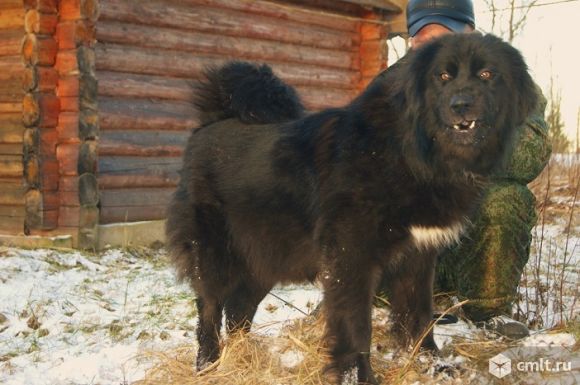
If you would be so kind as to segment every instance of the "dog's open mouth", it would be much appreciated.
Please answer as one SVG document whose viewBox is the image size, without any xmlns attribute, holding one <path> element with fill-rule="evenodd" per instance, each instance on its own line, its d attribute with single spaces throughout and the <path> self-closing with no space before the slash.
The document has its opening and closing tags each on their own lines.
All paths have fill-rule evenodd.
<svg viewBox="0 0 580 385">
<path fill-rule="evenodd" d="M 477 120 L 464 120 L 460 122 L 452 125 L 451 128 L 454 130 L 462 132 L 466 132 L 471 130 L 475 128 L 478 124 Z"/>
</svg>

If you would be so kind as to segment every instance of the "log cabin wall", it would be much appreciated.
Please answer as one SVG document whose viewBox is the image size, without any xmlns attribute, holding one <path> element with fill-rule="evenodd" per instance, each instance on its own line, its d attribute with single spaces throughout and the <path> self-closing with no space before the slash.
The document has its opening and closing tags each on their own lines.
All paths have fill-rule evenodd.
<svg viewBox="0 0 580 385">
<path fill-rule="evenodd" d="M 199 80 L 203 68 L 233 59 L 270 63 L 278 75 L 297 88 L 307 107 L 314 110 L 347 103 L 386 65 L 386 24 L 374 23 L 381 18 L 373 12 L 352 4 L 343 9 L 335 5 L 342 2 L 314 0 L 305 5 L 298 1 L 196 0 L 150 0 L 146 2 L 134 0 L 100 0 L 100 14 L 97 25 L 95 55 L 98 84 L 99 137 L 98 154 L 98 182 L 100 193 L 100 224 L 165 219 L 165 207 L 177 183 L 183 145 L 198 120 L 191 105 L 192 87 Z M 346 17 L 354 9 L 355 16 L 369 21 Z M 317 8 L 323 2 L 327 6 Z"/>
<path fill-rule="evenodd" d="M 22 84 L 24 69 L 20 54 L 21 41 L 25 33 L 24 26 L 24 17 L 25 11 L 21 0 L 2 0 L 0 4 L 0 233 L 17 234 L 24 232 L 26 184 L 24 180 L 23 157 L 24 152 L 23 141 L 25 127 L 22 120 L 22 101 L 24 97 L 24 92 Z"/>
</svg>

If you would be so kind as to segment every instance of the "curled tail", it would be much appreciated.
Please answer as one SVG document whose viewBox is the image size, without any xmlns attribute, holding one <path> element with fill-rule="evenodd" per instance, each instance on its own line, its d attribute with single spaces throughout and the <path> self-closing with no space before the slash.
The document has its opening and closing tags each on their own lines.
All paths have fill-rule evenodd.
<svg viewBox="0 0 580 385">
<path fill-rule="evenodd" d="M 199 117 L 202 126 L 218 121 L 230 118 L 236 118 L 245 123 L 261 124 L 282 122 L 300 118 L 304 113 L 304 107 L 294 88 L 288 85 L 274 75 L 271 68 L 267 65 L 257 65 L 245 62 L 235 61 L 216 68 L 211 68 L 205 71 L 205 79 L 197 89 L 194 103 L 200 113 Z"/>
</svg>

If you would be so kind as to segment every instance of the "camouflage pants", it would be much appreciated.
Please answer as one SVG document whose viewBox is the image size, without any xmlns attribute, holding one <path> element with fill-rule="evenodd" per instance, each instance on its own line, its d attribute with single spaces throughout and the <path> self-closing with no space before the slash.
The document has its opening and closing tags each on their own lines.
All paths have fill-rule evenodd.
<svg viewBox="0 0 580 385">
<path fill-rule="evenodd" d="M 488 187 L 471 226 L 458 245 L 444 251 L 440 257 L 437 265 L 436 290 L 455 292 L 461 300 L 470 299 L 470 303 L 464 306 L 465 313 L 472 321 L 480 321 L 499 314 L 510 314 L 512 306 L 523 269 L 528 260 L 531 241 L 531 229 L 536 224 L 535 197 L 526 186 L 513 182 L 503 181 Z"/>
</svg>

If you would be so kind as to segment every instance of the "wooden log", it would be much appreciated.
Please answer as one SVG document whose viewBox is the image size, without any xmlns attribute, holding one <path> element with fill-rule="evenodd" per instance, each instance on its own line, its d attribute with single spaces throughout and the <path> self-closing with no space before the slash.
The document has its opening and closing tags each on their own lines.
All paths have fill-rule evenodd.
<svg viewBox="0 0 580 385">
<path fill-rule="evenodd" d="M 19 7 L 3 9 L 0 14 L 0 29 L 13 29 L 22 28 L 24 25 L 24 20 L 25 12 L 24 8 L 20 5 Z"/>
<path fill-rule="evenodd" d="M 80 148 L 80 144 L 58 144 L 56 151 L 56 155 L 59 165 L 60 174 L 64 176 L 78 176 L 78 163 Z"/>
<path fill-rule="evenodd" d="M 102 208 L 122 207 L 123 208 L 135 206 L 143 207 L 148 205 L 155 206 L 163 206 L 168 204 L 174 191 L 170 188 L 129 188 L 131 189 L 108 190 L 101 191 L 100 198 L 100 203 Z"/>
<path fill-rule="evenodd" d="M 107 142 L 101 140 L 99 146 L 98 151 L 99 155 L 110 156 L 114 156 L 118 155 L 125 156 L 135 156 L 166 157 L 170 156 L 179 157 L 183 154 L 183 146 L 151 146 L 149 147 Z"/>
<path fill-rule="evenodd" d="M 97 142 L 94 140 L 87 140 L 81 144 L 79 151 L 78 164 L 78 174 L 81 175 L 86 173 L 90 173 L 94 174 L 97 170 Z"/>
<path fill-rule="evenodd" d="M 139 157 L 123 156 L 119 157 L 101 156 L 98 159 L 99 176 L 110 175 L 152 175 L 168 177 L 174 176 L 181 168 L 182 162 L 181 158 L 171 157 L 163 157 L 155 158 Z"/>
<path fill-rule="evenodd" d="M 145 156 L 168 157 L 181 157 L 182 152 L 190 132 L 188 131 L 144 131 L 124 130 L 122 131 L 104 131 L 101 133 L 98 151 L 100 156 L 114 156 L 118 155 L 127 156 Z"/>
<path fill-rule="evenodd" d="M 24 224 L 25 220 L 24 216 L 6 216 L 0 214 L 0 232 L 6 234 L 6 233 L 11 234 L 23 234 L 24 230 Z M 23 208 L 18 211 L 24 211 Z"/>
<path fill-rule="evenodd" d="M 20 218 L 24 218 L 25 214 L 25 211 L 23 206 L 16 206 L 0 205 L 0 223 L 2 223 L 3 219 L 7 218 L 13 218 L 17 217 Z"/>
<path fill-rule="evenodd" d="M 118 207 L 102 207 L 100 211 L 100 216 L 99 220 L 100 224 L 134 222 L 139 221 L 155 220 L 166 219 L 166 205 L 158 205 L 156 206 L 150 205 L 144 206 Z"/>
<path fill-rule="evenodd" d="M 177 171 L 173 172 L 174 173 L 169 172 L 162 175 L 99 175 L 98 180 L 99 190 L 113 189 L 136 188 L 160 188 L 158 187 L 174 188 L 177 186 L 179 179 L 179 175 Z"/>
<path fill-rule="evenodd" d="M 79 191 L 78 195 L 79 199 L 79 203 L 83 206 L 96 206 L 99 202 L 99 191 L 98 182 L 95 174 L 91 173 L 85 173 L 80 176 L 78 181 L 79 187 Z"/>
<path fill-rule="evenodd" d="M 59 99 L 53 93 L 45 92 L 40 93 L 27 93 L 23 100 L 23 104 L 22 119 L 25 126 L 29 127 L 33 126 L 46 127 L 56 127 L 60 110 L 60 106 Z"/>
<path fill-rule="evenodd" d="M 262 15 L 281 20 L 290 20 L 303 24 L 324 27 L 343 31 L 358 32 L 359 25 L 357 21 L 350 20 L 337 13 L 326 12 L 324 13 L 317 13 L 311 12 L 303 7 L 286 4 L 282 5 L 268 2 L 229 0 L 182 0 L 182 4 L 197 6 L 201 5 L 221 8 Z M 352 15 L 352 10 L 349 10 L 349 15 Z"/>
<path fill-rule="evenodd" d="M 0 114 L 7 113 L 15 113 L 22 112 L 22 103 L 12 102 L 0 102 Z"/>
<path fill-rule="evenodd" d="M 80 206 L 60 206 L 58 213 L 59 213 L 58 218 L 58 227 L 79 227 L 80 210 Z"/>
<path fill-rule="evenodd" d="M 169 49 L 219 55 L 230 57 L 242 58 L 246 60 L 303 63 L 334 68 L 357 69 L 359 62 L 358 53 L 349 51 L 308 47 L 293 44 L 211 34 L 165 28 L 153 28 L 146 26 L 116 22 L 103 21 L 99 23 L 97 38 L 99 42 L 108 43 L 116 43 L 142 47 Z"/>
<path fill-rule="evenodd" d="M 57 5 L 59 1 L 57 0 L 23 0 L 24 5 L 25 9 L 35 9 L 41 12 L 46 13 L 50 13 L 52 14 L 57 13 L 58 9 Z"/>
<path fill-rule="evenodd" d="M 12 144 L 19 143 L 23 143 L 24 127 L 22 120 L 22 113 L 4 113 L 0 115 L 0 143 Z"/>
<path fill-rule="evenodd" d="M 152 101 L 135 99 L 129 100 L 106 98 L 99 99 L 99 123 L 100 129 L 104 131 L 109 130 L 133 128 L 144 130 L 186 130 L 196 126 L 197 121 L 194 115 L 195 111 L 190 104 L 176 101 Z"/>
<path fill-rule="evenodd" d="M 36 153 L 38 151 L 38 147 L 40 142 L 39 130 L 35 127 L 32 128 L 27 128 L 24 130 L 22 147 L 23 145 L 24 154 Z"/>
<path fill-rule="evenodd" d="M 311 87 L 303 87 L 296 87 L 300 97 L 308 110 L 320 110 L 326 108 L 337 107 L 341 107 L 352 101 L 352 99 L 358 95 L 358 90 L 344 90 L 327 88 L 323 89 Z"/>
<path fill-rule="evenodd" d="M 77 55 L 75 48 L 70 50 L 59 50 L 56 59 L 56 64 L 55 66 L 61 78 L 65 77 L 69 77 L 78 76 L 79 70 Z"/>
<path fill-rule="evenodd" d="M 98 18 L 99 12 L 99 0 L 59 0 L 59 13 L 61 20 L 74 20 L 85 19 L 90 21 L 94 21 Z"/>
<path fill-rule="evenodd" d="M 54 159 L 56 162 L 56 147 L 59 142 L 58 137 L 58 133 L 56 129 L 44 128 L 38 130 L 39 141 L 38 146 L 36 149 L 38 155 L 47 160 L 50 159 Z"/>
<path fill-rule="evenodd" d="M 0 30 L 0 57 L 5 56 L 18 55 L 20 52 L 23 36 L 23 31 L 18 29 L 12 29 L 10 30 Z"/>
<path fill-rule="evenodd" d="M 78 192 L 60 191 L 59 194 L 60 202 L 60 206 L 80 206 L 80 203 L 79 196 Z"/>
<path fill-rule="evenodd" d="M 4 1 L 0 2 L 0 10 L 10 9 L 14 9 L 21 8 L 23 5 L 23 0 L 2 0 Z"/>
<path fill-rule="evenodd" d="M 59 48 L 64 50 L 73 49 L 83 44 L 91 45 L 94 44 L 96 37 L 96 29 L 94 23 L 89 23 L 83 20 L 72 20 L 70 21 L 63 21 L 58 24 L 56 32 L 56 35 L 59 42 Z"/>
<path fill-rule="evenodd" d="M 24 206 L 25 202 L 25 198 L 26 188 L 22 179 L 23 178 L 18 178 L 12 179 L 2 178 L 0 181 L 1 190 L 0 188 L 0 205 L 13 206 Z"/>
<path fill-rule="evenodd" d="M 23 71 L 22 80 L 22 87 L 27 91 L 35 91 L 44 92 L 53 91 L 57 88 L 58 80 L 58 74 L 54 67 L 27 66 Z"/>
<path fill-rule="evenodd" d="M 59 117 L 59 122 L 57 128 L 58 137 L 60 142 L 66 142 L 79 143 L 79 114 L 75 112 L 62 112 Z"/>
<path fill-rule="evenodd" d="M 0 155 L 0 177 L 7 178 L 15 178 L 22 177 L 24 169 L 23 164 L 23 159 L 21 155 Z"/>
<path fill-rule="evenodd" d="M 60 97 L 77 97 L 79 94 L 79 78 L 78 74 L 73 74 L 75 75 L 61 76 L 59 79 L 57 95 Z"/>
<path fill-rule="evenodd" d="M 24 170 L 24 177 L 27 183 L 28 187 L 36 189 L 40 189 L 40 163 L 37 156 L 33 154 L 28 156 L 28 153 L 24 160 L 25 165 Z"/>
<path fill-rule="evenodd" d="M 32 34 L 26 34 L 22 46 L 22 54 L 26 64 L 31 65 L 51 66 L 55 64 L 58 47 L 55 39 L 51 36 L 43 36 Z"/>
<path fill-rule="evenodd" d="M 79 119 L 79 139 L 82 140 L 94 139 L 98 137 L 99 131 L 99 115 L 96 111 L 90 110 L 85 109 L 80 112 Z"/>
<path fill-rule="evenodd" d="M 184 148 L 190 135 L 190 131 L 172 131 L 166 130 L 162 131 L 138 130 L 127 129 L 125 130 L 103 131 L 100 136 L 100 145 L 107 144 L 122 146 L 128 146 L 151 147 L 157 146 L 180 147 Z"/>
<path fill-rule="evenodd" d="M 8 57 L 2 57 L 0 61 L 0 102 L 21 102 L 24 95 L 24 91 L 22 87 L 22 83 L 24 66 L 21 61 L 14 62 L 12 55 Z"/>
<path fill-rule="evenodd" d="M 32 34 L 51 35 L 55 32 L 58 20 L 57 14 L 48 14 L 42 13 L 36 9 L 31 9 L 26 12 L 25 17 L 24 26 L 26 32 Z"/>
<path fill-rule="evenodd" d="M 308 28 L 304 24 L 288 20 L 275 19 L 243 12 L 200 6 L 193 7 L 182 4 L 170 3 L 159 1 L 149 1 L 146 8 L 136 2 L 123 2 L 112 0 L 101 0 L 101 11 L 100 20 L 112 20 L 147 25 L 151 27 L 169 27 L 207 32 L 218 35 L 237 36 L 281 42 L 293 43 L 299 45 L 342 50 L 348 50 L 358 44 L 358 34 L 319 27 Z"/>
<path fill-rule="evenodd" d="M 0 144 L 0 155 L 23 155 L 24 151 L 23 150 L 23 145 L 21 144 Z"/>
<path fill-rule="evenodd" d="M 225 58 L 216 58 L 204 57 L 185 52 L 169 50 L 165 51 L 150 49 L 143 49 L 113 45 L 97 44 L 95 49 L 97 71 L 111 71 L 150 75 L 159 75 L 177 77 L 200 78 L 203 71 L 208 67 L 222 64 L 226 62 Z M 286 63 L 271 63 L 274 70 L 278 75 L 292 85 L 307 85 L 320 87 L 349 88 L 355 88 L 360 78 L 358 71 L 313 66 L 309 65 Z"/>
<path fill-rule="evenodd" d="M 190 102 L 193 97 L 193 88 L 196 83 L 189 79 L 170 78 L 161 76 L 157 76 L 137 75 L 129 73 L 99 71 L 98 76 L 98 92 L 100 96 L 137 98 L 155 98 L 185 101 Z"/>
</svg>

